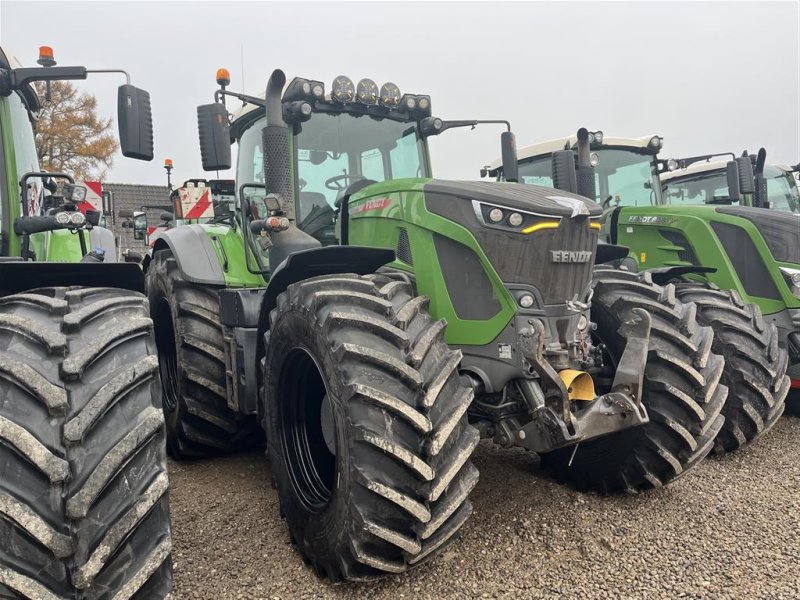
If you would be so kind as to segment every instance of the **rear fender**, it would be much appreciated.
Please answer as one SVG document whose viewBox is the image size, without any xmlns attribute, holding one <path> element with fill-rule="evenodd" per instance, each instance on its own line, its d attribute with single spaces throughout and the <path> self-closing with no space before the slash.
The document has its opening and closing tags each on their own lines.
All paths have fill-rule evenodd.
<svg viewBox="0 0 800 600">
<path fill-rule="evenodd" d="M 185 225 L 164 231 L 155 242 L 153 249 L 154 253 L 168 248 L 175 258 L 182 277 L 189 282 L 205 285 L 225 285 L 225 276 L 218 256 L 208 236 L 200 225 Z"/>
</svg>

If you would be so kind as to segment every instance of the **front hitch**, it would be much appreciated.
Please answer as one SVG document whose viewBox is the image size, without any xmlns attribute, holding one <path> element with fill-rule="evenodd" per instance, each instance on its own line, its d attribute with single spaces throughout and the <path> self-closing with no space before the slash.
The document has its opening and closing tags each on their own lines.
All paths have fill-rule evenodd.
<svg viewBox="0 0 800 600">
<path fill-rule="evenodd" d="M 646 311 L 636 308 L 632 319 L 621 325 L 628 341 L 618 365 L 611 391 L 595 398 L 585 408 L 572 412 L 568 391 L 558 374 L 543 358 L 544 328 L 541 322 L 535 320 L 532 329 L 526 328 L 520 332 L 520 346 L 526 359 L 534 368 L 539 375 L 545 391 L 545 404 L 533 407 L 531 420 L 517 432 L 517 444 L 538 453 L 543 453 L 648 423 L 650 418 L 641 402 L 641 393 L 651 326 L 651 317 Z"/>
</svg>

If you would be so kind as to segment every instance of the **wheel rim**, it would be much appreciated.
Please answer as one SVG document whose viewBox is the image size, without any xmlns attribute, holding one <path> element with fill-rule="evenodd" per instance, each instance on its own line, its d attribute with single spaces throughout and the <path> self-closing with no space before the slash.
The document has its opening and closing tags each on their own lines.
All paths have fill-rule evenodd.
<svg viewBox="0 0 800 600">
<path fill-rule="evenodd" d="M 322 419 L 323 400 L 328 396 L 324 381 L 315 359 L 304 349 L 295 347 L 284 360 L 277 391 L 279 413 L 280 439 L 289 477 L 295 493 L 307 510 L 316 513 L 323 511 L 331 501 L 336 475 L 336 455 L 329 450 L 325 440 Z M 336 434 L 334 426 L 332 447 L 336 447 L 335 438 Z"/>
<path fill-rule="evenodd" d="M 164 408 L 169 412 L 173 412 L 177 408 L 179 394 L 178 385 L 177 351 L 170 308 L 168 301 L 162 298 L 157 307 L 154 320 L 162 387 Z"/>
</svg>

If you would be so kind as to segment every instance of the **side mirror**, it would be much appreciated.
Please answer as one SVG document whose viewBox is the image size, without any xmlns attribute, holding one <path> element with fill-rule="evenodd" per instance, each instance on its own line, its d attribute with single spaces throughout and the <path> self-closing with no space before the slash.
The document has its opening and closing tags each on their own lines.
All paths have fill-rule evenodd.
<svg viewBox="0 0 800 600">
<path fill-rule="evenodd" d="M 149 161 L 153 159 L 154 152 L 153 143 L 153 129 L 150 96 L 148 92 L 126 83 L 118 88 L 118 122 L 121 151 L 124 156 L 131 158 Z"/>
<path fill-rule="evenodd" d="M 147 231 L 147 222 L 145 214 L 138 214 L 134 219 L 133 223 L 133 227 L 134 239 L 139 240 L 145 240 Z"/>
<path fill-rule="evenodd" d="M 166 212 L 162 212 L 160 216 L 160 220 L 166 223 L 168 223 L 174 220 L 174 215 L 172 212 L 168 212 L 164 211 Z"/>
<path fill-rule="evenodd" d="M 739 187 L 741 195 L 751 194 L 755 193 L 754 173 L 752 163 L 749 156 L 738 157 L 734 160 L 738 166 Z"/>
<path fill-rule="evenodd" d="M 220 103 L 197 106 L 199 140 L 203 169 L 207 171 L 224 170 L 230 169 L 232 164 L 230 138 L 230 128 L 226 107 Z"/>
<path fill-rule="evenodd" d="M 517 148 L 514 134 L 510 131 L 501 132 L 501 151 L 504 179 L 509 182 L 518 182 L 519 178 Z"/>
<path fill-rule="evenodd" d="M 578 194 L 575 162 L 575 156 L 572 150 L 561 150 L 553 152 L 552 157 L 552 168 L 553 184 L 555 188 L 563 191 Z"/>
<path fill-rule="evenodd" d="M 739 165 L 738 162 L 735 160 L 727 163 L 726 168 L 726 173 L 728 189 L 728 196 L 731 203 L 740 202 L 741 198 Z"/>
</svg>

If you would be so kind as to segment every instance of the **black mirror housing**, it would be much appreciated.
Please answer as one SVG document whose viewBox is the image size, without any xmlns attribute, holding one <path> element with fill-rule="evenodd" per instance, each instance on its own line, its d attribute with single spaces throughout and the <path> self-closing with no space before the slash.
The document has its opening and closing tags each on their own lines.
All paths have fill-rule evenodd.
<svg viewBox="0 0 800 600">
<path fill-rule="evenodd" d="M 226 107 L 220 103 L 197 106 L 199 141 L 200 145 L 202 164 L 205 171 L 229 170 L 232 164 L 230 140 L 230 127 Z"/>
<path fill-rule="evenodd" d="M 501 132 L 501 152 L 503 171 L 505 181 L 512 182 L 518 182 L 519 178 L 518 171 L 518 162 L 516 141 L 513 132 L 509 131 Z"/>
<path fill-rule="evenodd" d="M 737 157 L 735 160 L 738 166 L 739 187 L 741 195 L 750 194 L 754 194 L 755 192 L 754 174 L 752 160 L 751 162 L 749 155 L 744 157 Z"/>
<path fill-rule="evenodd" d="M 154 154 L 153 137 L 153 127 L 150 97 L 148 92 L 127 83 L 118 88 L 118 122 L 120 143 L 122 154 L 127 157 L 136 159 L 149 161 L 153 159 Z"/>
<path fill-rule="evenodd" d="M 740 202 L 741 198 L 739 165 L 737 160 L 727 162 L 726 169 L 726 173 L 728 189 L 728 196 L 731 203 Z"/>
<path fill-rule="evenodd" d="M 553 186 L 557 189 L 568 192 L 578 194 L 577 177 L 575 163 L 575 156 L 573 150 L 561 150 L 553 152 L 552 157 L 552 166 Z"/>
</svg>

